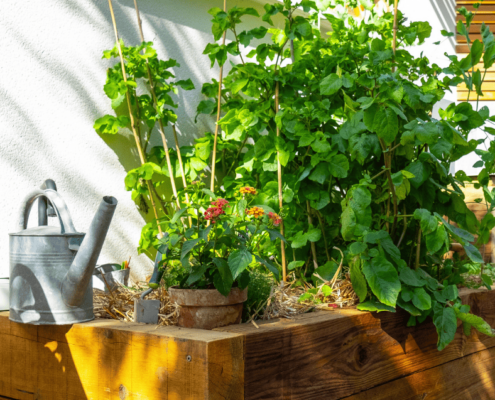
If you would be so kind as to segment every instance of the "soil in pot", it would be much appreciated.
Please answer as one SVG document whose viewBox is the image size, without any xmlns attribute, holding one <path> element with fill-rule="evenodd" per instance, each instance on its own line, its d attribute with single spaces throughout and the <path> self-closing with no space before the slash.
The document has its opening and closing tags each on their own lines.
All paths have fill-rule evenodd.
<svg viewBox="0 0 495 400">
<path fill-rule="evenodd" d="M 232 288 L 228 296 L 224 296 L 215 289 L 180 289 L 172 286 L 168 291 L 171 301 L 176 303 L 181 307 L 178 321 L 178 325 L 183 327 L 209 330 L 220 327 L 240 323 L 242 316 L 243 304 L 247 299 L 247 289 Z"/>
</svg>

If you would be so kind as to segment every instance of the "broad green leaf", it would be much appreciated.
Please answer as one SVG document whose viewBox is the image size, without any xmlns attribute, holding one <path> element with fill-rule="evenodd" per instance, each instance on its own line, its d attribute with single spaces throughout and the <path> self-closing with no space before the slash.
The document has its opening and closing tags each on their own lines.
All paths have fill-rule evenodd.
<svg viewBox="0 0 495 400">
<path fill-rule="evenodd" d="M 208 268 L 208 264 L 202 264 L 204 265 L 194 266 L 191 272 L 188 277 L 187 282 L 186 280 L 187 285 L 191 285 L 199 280 L 203 277 L 205 273 Z"/>
<path fill-rule="evenodd" d="M 449 307 L 445 308 L 442 304 L 437 303 L 434 308 L 433 321 L 437 331 L 438 337 L 438 342 L 437 346 L 439 351 L 443 350 L 450 342 L 454 339 L 457 328 L 457 321 L 456 314 L 453 308 Z"/>
<path fill-rule="evenodd" d="M 257 255 L 255 255 L 255 260 L 264 265 L 274 276 L 276 281 L 279 282 L 280 280 L 280 272 L 278 268 L 271 263 L 265 259 Z"/>
<path fill-rule="evenodd" d="M 356 216 L 354 212 L 351 207 L 346 207 L 341 216 L 341 222 L 342 226 L 341 230 L 344 240 L 348 241 L 354 239 L 354 231 L 356 227 Z"/>
<path fill-rule="evenodd" d="M 203 193 L 207 194 L 211 198 L 214 200 L 218 199 L 217 198 L 217 196 L 211 191 L 208 189 L 204 188 L 202 189 L 201 189 Z"/>
<path fill-rule="evenodd" d="M 412 269 L 408 267 L 405 267 L 400 269 L 400 271 L 399 276 L 401 281 L 410 286 L 416 287 L 420 287 L 425 286 L 427 282 L 419 275 L 417 271 Z"/>
<path fill-rule="evenodd" d="M 396 312 L 395 308 L 386 305 L 378 302 L 374 300 L 370 300 L 363 303 L 359 303 L 357 306 L 357 309 L 362 311 L 379 312 L 385 311 L 392 312 Z"/>
<path fill-rule="evenodd" d="M 332 290 L 329 286 L 325 285 L 323 285 L 321 289 L 322 293 L 323 293 L 324 297 L 330 296 L 332 294 Z"/>
<path fill-rule="evenodd" d="M 373 131 L 377 133 L 378 137 L 382 138 L 388 145 L 393 142 L 398 133 L 398 118 L 395 112 L 388 108 L 383 108 L 378 111 L 373 121 Z"/>
<path fill-rule="evenodd" d="M 346 156 L 342 154 L 335 155 L 337 156 L 332 157 L 326 166 L 331 175 L 338 178 L 347 178 L 347 173 L 349 169 L 349 162 Z"/>
<path fill-rule="evenodd" d="M 309 176 L 309 179 L 318 183 L 322 184 L 326 181 L 330 174 L 328 167 L 328 164 L 324 162 L 320 162 L 316 167 L 311 173 Z"/>
<path fill-rule="evenodd" d="M 322 234 L 320 229 L 311 225 L 310 225 L 306 234 L 307 239 L 312 242 L 316 242 L 320 240 Z"/>
<path fill-rule="evenodd" d="M 295 249 L 298 248 L 304 247 L 307 243 L 308 240 L 306 235 L 305 233 L 300 231 L 301 232 L 297 232 L 295 236 L 292 239 L 291 243 L 291 247 Z"/>
<path fill-rule="evenodd" d="M 463 247 L 466 253 L 471 260 L 476 263 L 483 263 L 484 261 L 482 256 L 478 249 L 473 245 L 470 243 L 464 243 Z"/>
<path fill-rule="evenodd" d="M 181 261 L 184 266 L 190 265 L 189 264 L 189 254 L 195 246 L 199 243 L 200 239 L 194 239 L 190 240 L 187 240 L 183 243 L 181 253 Z"/>
<path fill-rule="evenodd" d="M 176 223 L 179 219 L 187 210 L 187 208 L 183 208 L 175 212 L 175 213 L 170 221 L 171 224 Z"/>
<path fill-rule="evenodd" d="M 401 287 L 397 271 L 394 267 L 385 257 L 380 255 L 372 259 L 371 262 L 366 261 L 363 266 L 363 272 L 372 291 L 383 304 L 393 307 L 395 307 L 396 303 Z"/>
<path fill-rule="evenodd" d="M 454 307 L 455 314 L 459 320 L 460 320 L 464 323 L 469 324 L 480 332 L 490 337 L 495 337 L 495 330 L 491 328 L 491 326 L 485 321 L 482 318 L 470 313 L 463 313 L 458 310 Z"/>
<path fill-rule="evenodd" d="M 293 261 L 289 263 L 287 267 L 288 270 L 294 270 L 294 269 L 302 267 L 305 263 L 304 261 Z"/>
<path fill-rule="evenodd" d="M 334 277 L 338 269 L 338 264 L 332 261 L 329 261 L 315 270 L 314 273 L 320 276 L 323 280 L 328 281 L 332 280 Z M 322 280 L 315 276 L 313 277 L 317 279 L 321 282 L 321 281 Z"/>
<path fill-rule="evenodd" d="M 229 256 L 228 259 L 228 264 L 234 280 L 245 270 L 252 261 L 253 255 L 245 248 L 235 249 Z"/>
<path fill-rule="evenodd" d="M 409 302 L 406 302 L 404 301 L 400 298 L 398 298 L 397 305 L 408 312 L 413 316 L 419 316 L 422 314 L 421 313 L 414 305 Z"/>
<path fill-rule="evenodd" d="M 440 225 L 433 233 L 426 235 L 426 245 L 429 252 L 433 254 L 439 251 L 447 241 L 448 237 L 444 226 Z"/>
<path fill-rule="evenodd" d="M 359 299 L 361 303 L 366 299 L 367 295 L 367 290 L 368 292 L 366 281 L 363 275 L 360 267 L 361 261 L 359 257 L 355 257 L 353 262 L 351 264 L 350 271 L 350 275 L 351 281 L 353 288 Z"/>
<path fill-rule="evenodd" d="M 332 95 L 339 91 L 343 84 L 342 78 L 337 75 L 338 74 L 332 73 L 323 79 L 320 84 L 320 94 L 323 95 Z"/>
<path fill-rule="evenodd" d="M 216 266 L 219 273 L 214 276 L 214 283 L 215 287 L 222 295 L 227 296 L 229 294 L 233 284 L 233 279 L 232 274 L 229 268 L 228 262 L 224 259 L 214 257 L 212 260 Z"/>
<path fill-rule="evenodd" d="M 231 86 L 232 93 L 235 94 L 239 92 L 241 90 L 248 84 L 249 80 L 248 78 L 242 78 L 244 79 L 239 79 L 232 83 Z"/>
<path fill-rule="evenodd" d="M 422 230 L 424 234 L 428 234 L 433 232 L 437 229 L 438 225 L 438 221 L 431 213 L 431 212 L 425 209 L 416 209 L 413 214 L 415 219 L 420 220 L 420 225 Z"/>
<path fill-rule="evenodd" d="M 367 248 L 367 247 L 366 243 L 360 242 L 353 242 L 349 247 L 349 251 L 351 255 L 357 255 L 363 253 Z"/>
<path fill-rule="evenodd" d="M 412 304 L 413 302 L 414 306 L 421 310 L 429 310 L 431 307 L 431 298 L 429 294 L 422 288 L 415 288 L 413 291 Z"/>
<path fill-rule="evenodd" d="M 266 229 L 266 230 L 268 233 L 271 241 L 276 241 L 274 240 L 279 239 L 286 243 L 287 243 L 286 239 L 285 238 L 280 232 L 280 231 L 273 229 Z"/>
</svg>

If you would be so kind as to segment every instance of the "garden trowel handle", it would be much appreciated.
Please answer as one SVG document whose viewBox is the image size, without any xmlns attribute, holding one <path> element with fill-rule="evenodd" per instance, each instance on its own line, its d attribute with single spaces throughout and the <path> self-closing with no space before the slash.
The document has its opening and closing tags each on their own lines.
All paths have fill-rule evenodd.
<svg viewBox="0 0 495 400">
<path fill-rule="evenodd" d="M 167 256 L 169 251 L 168 246 L 164 245 L 165 249 L 163 253 L 161 251 L 157 251 L 154 264 L 154 269 L 151 277 L 149 281 L 150 289 L 144 292 L 141 296 L 142 300 L 148 294 L 155 288 L 157 288 L 160 282 L 163 275 L 164 271 L 159 268 L 160 262 L 162 261 L 163 255 Z M 168 233 L 166 231 L 163 237 L 168 237 Z"/>
</svg>

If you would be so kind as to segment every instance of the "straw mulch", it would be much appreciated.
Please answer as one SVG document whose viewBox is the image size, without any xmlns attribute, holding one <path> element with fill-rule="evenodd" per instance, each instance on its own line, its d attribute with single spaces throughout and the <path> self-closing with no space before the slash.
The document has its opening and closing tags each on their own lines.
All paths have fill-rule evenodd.
<svg viewBox="0 0 495 400">
<path fill-rule="evenodd" d="M 147 289 L 147 286 L 140 286 L 132 289 L 121 286 L 110 292 L 105 292 L 98 289 L 93 290 L 94 313 L 96 318 L 105 319 L 114 319 L 129 322 L 134 322 L 134 299 L 138 298 L 143 291 Z M 177 325 L 180 307 L 177 304 L 170 301 L 167 291 L 162 287 L 150 293 L 145 299 L 148 300 L 160 300 L 161 304 L 159 315 L 158 325 Z"/>
<path fill-rule="evenodd" d="M 338 308 L 351 307 L 357 304 L 358 298 L 354 291 L 348 274 L 346 274 L 344 279 L 335 280 L 333 284 L 329 281 L 317 287 L 319 291 L 313 298 L 300 302 L 299 299 L 307 290 L 302 287 L 292 287 L 290 284 L 286 286 L 279 285 L 273 287 L 267 302 L 262 305 L 251 318 L 249 322 L 251 322 L 258 318 L 262 320 L 268 320 L 276 318 L 292 318 L 298 315 L 317 310 L 323 310 L 330 311 Z M 332 288 L 332 293 L 326 297 L 323 294 L 321 288 L 326 285 Z"/>
<path fill-rule="evenodd" d="M 293 287 L 289 284 L 285 286 L 279 285 L 273 286 L 269 298 L 257 309 L 248 322 L 253 322 L 257 319 L 266 320 L 278 318 L 293 318 L 298 315 L 317 310 L 325 310 L 330 311 L 340 308 L 351 307 L 357 304 L 358 299 L 352 287 L 348 274 L 346 274 L 345 279 L 335 280 L 333 284 L 329 280 L 318 287 L 318 294 L 307 300 L 300 302 L 299 298 L 307 291 L 302 287 Z M 134 322 L 134 299 L 138 298 L 142 292 L 147 289 L 147 286 L 140 286 L 131 289 L 121 286 L 110 292 L 105 292 L 94 288 L 94 311 L 96 318 L 105 319 L 114 319 L 129 322 Z M 161 301 L 158 325 L 177 325 L 180 308 L 176 303 L 171 303 L 166 289 L 162 287 L 149 294 L 146 298 L 150 300 L 157 299 Z M 320 289 L 325 285 L 332 287 L 332 292 L 329 296 L 325 297 Z"/>
</svg>

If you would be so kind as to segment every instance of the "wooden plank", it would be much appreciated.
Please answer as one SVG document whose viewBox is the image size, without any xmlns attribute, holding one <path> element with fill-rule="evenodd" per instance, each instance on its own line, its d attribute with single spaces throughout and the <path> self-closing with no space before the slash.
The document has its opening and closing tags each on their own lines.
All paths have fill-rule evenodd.
<svg viewBox="0 0 495 400">
<path fill-rule="evenodd" d="M 474 34 L 481 33 L 481 22 L 473 22 L 471 26 L 470 27 L 470 34 Z M 485 22 L 485 25 L 489 26 L 491 32 L 495 32 L 495 23 L 493 22 Z"/>
<path fill-rule="evenodd" d="M 483 22 L 486 24 L 490 23 L 491 24 L 495 23 L 495 14 L 475 14 L 471 24 L 482 24 Z M 456 21 L 465 21 L 465 17 L 461 15 L 457 14 L 456 17 Z"/>
<path fill-rule="evenodd" d="M 440 352 L 436 349 L 437 335 L 432 322 L 413 328 L 406 327 L 408 316 L 406 312 L 372 314 L 350 309 L 309 314 L 290 320 L 279 320 L 260 323 L 260 328 L 243 325 L 222 328 L 218 330 L 245 334 L 245 375 L 244 379 L 245 399 L 340 399 L 428 368 L 432 368 L 467 355 L 495 346 L 495 339 L 476 333 L 471 337 L 465 337 L 460 328 L 454 340 L 444 351 Z M 495 292 L 482 291 L 463 291 L 462 298 L 472 306 L 473 312 L 486 318 L 489 323 L 495 326 Z"/>
<path fill-rule="evenodd" d="M 8 320 L 8 313 L 0 313 L 0 352 L 1 358 L 0 395 L 17 399 L 83 400 L 90 399 L 162 400 L 177 399 L 224 399 L 241 400 L 243 391 L 243 336 L 232 333 L 185 329 L 103 320 L 69 326 L 35 326 L 14 323 Z"/>
<path fill-rule="evenodd" d="M 495 99 L 495 92 L 491 91 L 484 91 L 483 93 L 484 95 L 479 97 L 480 102 L 481 101 L 494 101 Z M 466 91 L 458 91 L 457 97 L 458 101 L 467 101 L 468 99 L 468 92 Z M 469 101 L 476 101 L 477 97 L 476 93 L 475 92 L 471 92 L 471 94 L 469 98 Z"/>
<path fill-rule="evenodd" d="M 495 82 L 484 82 L 482 86 L 482 90 L 485 91 L 495 91 Z M 463 83 L 461 84 L 459 84 L 458 89 L 459 90 L 467 91 L 467 86 Z M 474 90 L 474 87 L 473 88 Z"/>
<path fill-rule="evenodd" d="M 348 400 L 421 400 L 425 399 L 448 400 L 494 400 L 495 386 L 493 379 L 495 375 L 495 349 L 493 347 L 453 361 L 391 382 L 352 396 L 344 398 Z"/>
</svg>

